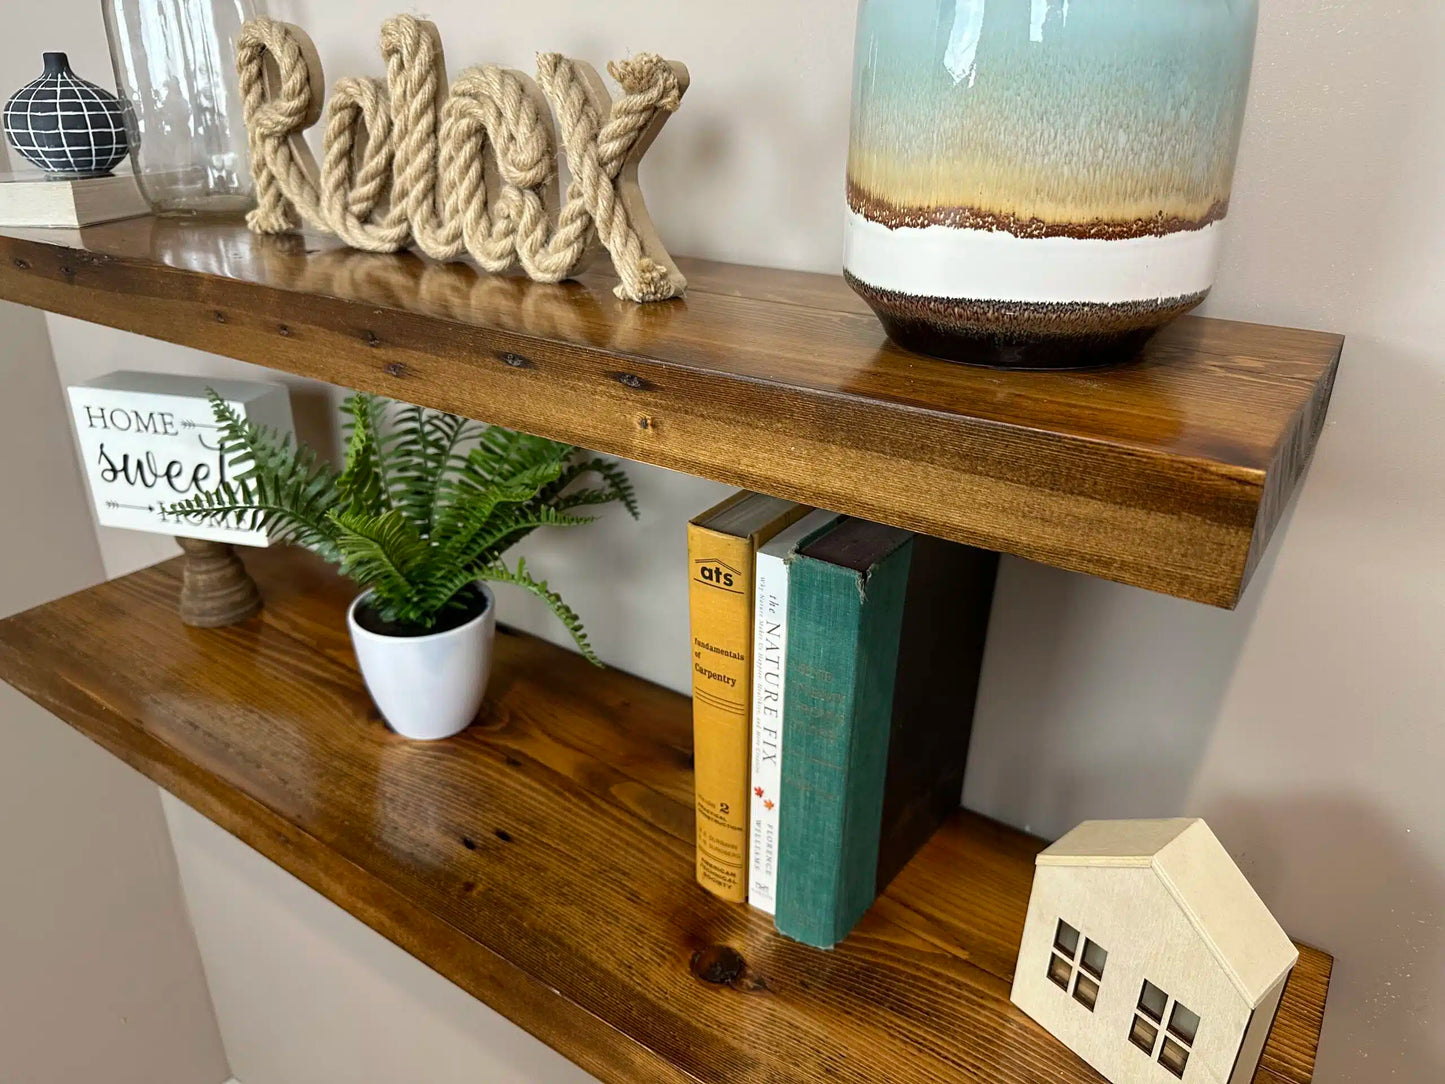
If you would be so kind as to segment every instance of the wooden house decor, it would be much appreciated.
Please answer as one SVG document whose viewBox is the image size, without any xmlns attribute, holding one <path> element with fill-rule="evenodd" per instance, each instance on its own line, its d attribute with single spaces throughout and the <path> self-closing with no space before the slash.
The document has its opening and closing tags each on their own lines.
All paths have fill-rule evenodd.
<svg viewBox="0 0 1445 1084">
<path fill-rule="evenodd" d="M 1250 1084 L 1298 952 L 1204 821 L 1197 819 L 1086 821 L 1039 854 L 1011 996 L 1013 1002 L 1114 1084 Z"/>
<path fill-rule="evenodd" d="M 319 169 L 301 134 L 320 119 L 324 77 L 316 49 L 302 29 L 262 17 L 247 22 L 237 44 L 237 63 L 258 205 L 246 221 L 258 234 L 284 233 L 304 224 L 334 233 L 353 248 L 392 253 L 414 245 L 431 258 L 448 262 L 468 255 L 488 272 L 499 273 L 518 265 L 535 281 L 558 282 L 581 273 L 601 242 L 621 278 L 617 297 L 643 303 L 680 296 L 687 285 L 650 221 L 637 179 L 639 161 L 685 93 L 690 79 L 685 65 L 645 52 L 607 66 L 625 94 L 614 102 L 592 66 L 556 53 L 537 54 L 537 79 L 493 65 L 465 70 L 449 87 L 440 36 L 432 23 L 402 14 L 383 24 L 380 43 L 387 79 L 343 78 L 332 89 Z M 564 202 L 558 202 L 558 135 L 571 177 Z"/>
</svg>

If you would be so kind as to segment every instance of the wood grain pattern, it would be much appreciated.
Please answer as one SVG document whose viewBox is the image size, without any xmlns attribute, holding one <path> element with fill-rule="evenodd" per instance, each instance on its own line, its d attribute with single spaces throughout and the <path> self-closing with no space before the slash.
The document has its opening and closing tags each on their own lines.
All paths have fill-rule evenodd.
<svg viewBox="0 0 1445 1084">
<path fill-rule="evenodd" d="M 1183 318 L 1157 336 L 1138 364 L 1102 373 L 1018 373 L 968 368 L 907 353 L 887 343 L 876 320 L 838 277 L 681 260 L 691 288 L 684 300 L 644 306 L 617 301 L 601 273 L 556 286 L 481 274 L 469 266 L 355 252 L 319 236 L 255 237 L 237 223 L 139 218 L 77 231 L 0 230 L 0 297 L 322 380 L 371 391 L 827 508 L 1211 604 L 1233 606 L 1307 464 L 1324 418 L 1343 340 L 1335 335 L 1195 318 Z"/>
<path fill-rule="evenodd" d="M 251 553 L 250 566 L 268 602 L 259 617 L 220 630 L 190 630 L 175 618 L 181 563 L 173 561 L 0 621 L 0 676 L 427 964 L 606 1081 L 840 1082 L 1098 1084 L 1100 1077 L 1008 1003 L 1038 840 L 962 811 L 903 870 L 843 946 L 823 953 L 779 938 L 765 915 L 712 898 L 693 881 L 689 706 L 686 698 L 617 671 L 597 672 L 576 654 L 519 634 L 499 634 L 492 686 L 479 723 L 453 741 L 412 744 L 386 730 L 367 701 L 343 627 L 351 590 L 328 570 L 292 551 Z M 1311 1078 L 1331 963 L 1325 954 L 1304 947 L 1264 1057 L 1258 1084 L 1305 1084 Z"/>
<path fill-rule="evenodd" d="M 210 628 L 234 624 L 252 617 L 264 605 L 257 586 L 246 570 L 244 563 L 231 544 L 204 539 L 177 537 L 177 542 L 185 555 L 182 571 L 182 584 L 178 604 L 178 615 L 184 623 L 195 627 Z"/>
</svg>

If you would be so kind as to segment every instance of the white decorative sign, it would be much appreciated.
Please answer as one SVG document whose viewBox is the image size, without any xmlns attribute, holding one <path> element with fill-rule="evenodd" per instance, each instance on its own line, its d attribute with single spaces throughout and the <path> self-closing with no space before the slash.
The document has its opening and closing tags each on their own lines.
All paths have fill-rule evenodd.
<svg viewBox="0 0 1445 1084">
<path fill-rule="evenodd" d="M 210 387 L 246 420 L 287 433 L 294 431 L 287 389 L 279 385 L 138 372 L 116 372 L 67 389 L 87 480 L 101 525 L 256 546 L 269 544 L 264 532 L 194 524 L 166 514 L 165 507 L 233 479 L 231 469 L 221 453 L 221 436 L 205 393 Z"/>
</svg>

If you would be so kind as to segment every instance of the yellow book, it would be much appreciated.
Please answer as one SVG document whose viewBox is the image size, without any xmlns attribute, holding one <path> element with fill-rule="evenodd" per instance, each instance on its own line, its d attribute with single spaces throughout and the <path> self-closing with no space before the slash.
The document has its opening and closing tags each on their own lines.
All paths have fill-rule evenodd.
<svg viewBox="0 0 1445 1084">
<path fill-rule="evenodd" d="M 811 510 L 807 506 L 743 490 L 696 518 L 688 526 L 689 591 L 692 647 L 696 826 L 696 875 L 700 884 L 723 899 L 740 903 L 746 899 L 748 859 L 750 702 L 754 576 L 754 556 L 758 546 Z"/>
</svg>

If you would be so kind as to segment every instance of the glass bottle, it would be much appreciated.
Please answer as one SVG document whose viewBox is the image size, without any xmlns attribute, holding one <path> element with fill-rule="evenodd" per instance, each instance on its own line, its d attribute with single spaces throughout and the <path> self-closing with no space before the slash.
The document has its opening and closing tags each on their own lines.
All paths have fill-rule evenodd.
<svg viewBox="0 0 1445 1084">
<path fill-rule="evenodd" d="M 253 201 L 245 128 L 235 66 L 236 41 L 244 22 L 255 14 L 252 0 L 101 0 L 119 96 L 126 105 L 128 133 L 139 187 L 155 212 L 162 214 L 232 213 L 248 210 Z"/>
</svg>

